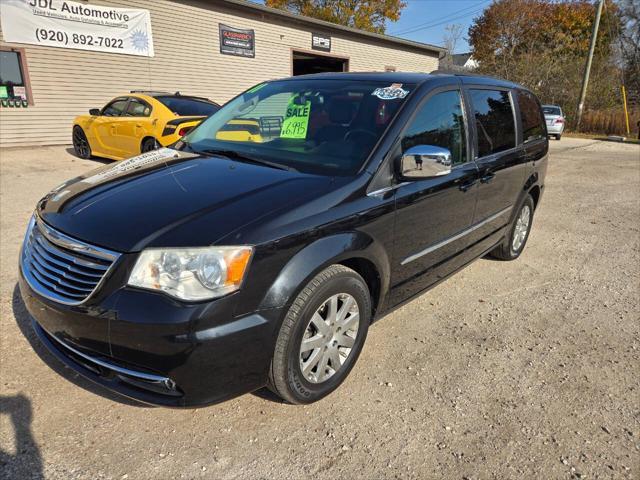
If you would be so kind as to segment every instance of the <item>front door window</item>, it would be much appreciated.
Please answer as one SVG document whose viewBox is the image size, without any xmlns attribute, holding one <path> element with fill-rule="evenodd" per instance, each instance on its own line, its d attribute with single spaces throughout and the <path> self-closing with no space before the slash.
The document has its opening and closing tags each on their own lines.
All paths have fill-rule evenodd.
<svg viewBox="0 0 640 480">
<path fill-rule="evenodd" d="M 466 163 L 466 137 L 462 104 L 460 91 L 455 90 L 434 94 L 420 109 L 403 136 L 402 143 L 402 150 L 405 151 L 414 146 L 421 145 L 431 145 L 448 149 L 452 155 L 453 165 Z"/>
</svg>

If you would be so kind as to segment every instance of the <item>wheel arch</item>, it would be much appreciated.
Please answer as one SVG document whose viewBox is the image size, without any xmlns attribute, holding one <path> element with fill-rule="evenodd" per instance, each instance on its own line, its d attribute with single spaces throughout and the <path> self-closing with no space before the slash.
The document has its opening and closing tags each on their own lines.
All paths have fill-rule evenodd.
<svg viewBox="0 0 640 480">
<path fill-rule="evenodd" d="M 536 207 L 539 200 L 540 199 L 541 189 L 539 182 L 540 177 L 537 171 L 531 174 L 527 179 L 519 196 L 515 205 L 515 206 L 520 205 L 526 196 L 531 194 L 534 199 L 534 208 Z"/>
<path fill-rule="evenodd" d="M 76 128 L 81 130 L 85 137 L 88 143 L 92 153 L 94 153 L 95 147 L 95 138 L 91 131 L 90 125 L 89 127 L 84 120 L 79 120 L 81 121 L 76 120 L 73 124 L 72 129 L 72 144 L 73 142 L 73 135 Z"/>
<path fill-rule="evenodd" d="M 541 189 L 539 185 L 535 184 L 528 191 L 529 195 L 531 195 L 533 199 L 534 205 L 534 210 L 537 209 L 538 204 L 540 199 Z"/>
<path fill-rule="evenodd" d="M 352 269 L 362 276 L 370 291 L 373 309 L 372 318 L 381 307 L 389 287 L 390 275 L 390 263 L 385 247 L 363 232 L 355 231 L 332 235 L 319 239 L 308 245 L 294 255 L 286 264 L 263 298 L 260 304 L 260 309 L 282 307 L 290 304 L 309 281 L 321 271 L 333 264 L 340 264 Z"/>
<path fill-rule="evenodd" d="M 79 122 L 74 122 L 74 123 L 72 127 L 72 133 L 76 128 L 80 129 L 88 138 L 87 132 L 87 130 L 86 126 Z"/>
<path fill-rule="evenodd" d="M 140 152 L 142 152 L 142 148 L 146 140 L 153 140 L 157 145 L 161 145 L 160 143 L 154 135 L 149 135 L 147 134 L 141 139 L 140 144 Z"/>
</svg>

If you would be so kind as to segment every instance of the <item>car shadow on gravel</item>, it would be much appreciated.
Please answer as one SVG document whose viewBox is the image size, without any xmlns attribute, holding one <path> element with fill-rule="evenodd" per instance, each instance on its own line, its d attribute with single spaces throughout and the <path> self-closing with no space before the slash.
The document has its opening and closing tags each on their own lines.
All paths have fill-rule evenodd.
<svg viewBox="0 0 640 480">
<path fill-rule="evenodd" d="M 266 387 L 260 389 L 252 392 L 252 396 L 253 395 L 262 399 L 281 404 L 287 404 L 287 402 L 283 400 Z"/>
<path fill-rule="evenodd" d="M 42 456 L 33 436 L 31 428 L 33 411 L 30 400 L 23 394 L 15 395 L 0 395 L 0 416 L 8 416 L 15 437 L 14 441 L 15 453 L 10 453 L 8 445 L 0 445 L 0 469 L 3 473 L 2 478 L 44 480 Z"/>
<path fill-rule="evenodd" d="M 107 389 L 90 381 L 64 365 L 55 357 L 48 350 L 40 341 L 31 326 L 31 318 L 21 297 L 18 284 L 16 283 L 13 293 L 12 300 L 12 307 L 15 320 L 20 330 L 31 346 L 34 351 L 44 363 L 58 374 L 75 385 L 109 400 L 130 406 L 142 408 L 154 408 L 153 406 L 136 401 L 114 393 Z"/>
<path fill-rule="evenodd" d="M 106 165 L 109 164 L 116 163 L 116 161 L 108 159 L 100 158 L 93 156 L 89 159 L 94 162 Z M 75 151 L 73 147 L 69 147 L 65 149 L 66 152 L 75 158 L 79 159 L 83 159 L 77 155 L 76 155 Z"/>
</svg>

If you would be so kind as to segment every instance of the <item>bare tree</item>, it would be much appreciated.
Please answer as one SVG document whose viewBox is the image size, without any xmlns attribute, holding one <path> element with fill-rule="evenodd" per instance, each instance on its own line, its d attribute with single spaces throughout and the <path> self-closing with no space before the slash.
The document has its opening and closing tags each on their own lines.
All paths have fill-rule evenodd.
<svg viewBox="0 0 640 480">
<path fill-rule="evenodd" d="M 440 62 L 441 66 L 445 68 L 451 68 L 453 65 L 453 60 L 452 56 L 454 55 L 456 47 L 463 34 L 463 26 L 459 24 L 446 25 L 443 40 L 443 45 L 446 51 Z"/>
<path fill-rule="evenodd" d="M 624 81 L 629 93 L 630 99 L 632 103 L 640 106 L 640 4 L 635 0 L 623 0 L 620 4 L 622 16 L 622 30 L 620 33 L 620 47 L 623 67 Z"/>
</svg>

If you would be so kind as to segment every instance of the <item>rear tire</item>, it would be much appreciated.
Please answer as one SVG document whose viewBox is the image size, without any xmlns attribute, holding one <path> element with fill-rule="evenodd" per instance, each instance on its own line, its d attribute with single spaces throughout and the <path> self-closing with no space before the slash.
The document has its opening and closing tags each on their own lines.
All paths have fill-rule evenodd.
<svg viewBox="0 0 640 480">
<path fill-rule="evenodd" d="M 307 404 L 317 401 L 331 393 L 345 380 L 355 363 L 363 347 L 371 319 L 371 298 L 366 284 L 358 273 L 341 265 L 332 265 L 321 272 L 308 283 L 293 302 L 283 322 L 277 340 L 269 374 L 268 388 L 284 400 L 293 404 Z"/>
<path fill-rule="evenodd" d="M 80 158 L 85 159 L 91 159 L 92 155 L 92 151 L 89 143 L 85 133 L 80 126 L 77 125 L 73 127 L 72 134 L 72 139 L 75 155 Z"/>
<path fill-rule="evenodd" d="M 557 141 L 560 141 L 562 136 L 562 134 L 556 134 L 555 137 Z"/>
<path fill-rule="evenodd" d="M 527 195 L 521 204 L 508 229 L 508 233 L 502 243 L 490 252 L 490 256 L 500 260 L 510 261 L 518 258 L 524 249 L 530 233 L 533 221 L 534 205 L 533 199 L 531 195 Z"/>
<path fill-rule="evenodd" d="M 141 153 L 144 153 L 152 151 L 158 149 L 160 146 L 156 140 L 155 138 L 147 138 L 142 142 L 141 147 Z"/>
</svg>

